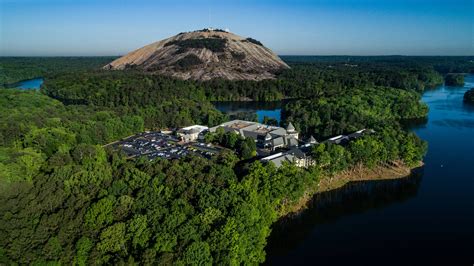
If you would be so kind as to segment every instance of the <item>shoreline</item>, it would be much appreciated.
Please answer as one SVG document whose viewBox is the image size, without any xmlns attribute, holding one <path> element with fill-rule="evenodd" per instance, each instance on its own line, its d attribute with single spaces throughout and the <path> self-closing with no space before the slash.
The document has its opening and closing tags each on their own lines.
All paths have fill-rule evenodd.
<svg viewBox="0 0 474 266">
<path fill-rule="evenodd" d="M 283 203 L 277 212 L 278 214 L 278 220 L 297 216 L 307 209 L 315 196 L 321 193 L 337 189 L 342 187 L 350 182 L 357 181 L 365 181 L 388 180 L 400 179 L 408 177 L 417 169 L 423 166 L 425 164 L 420 161 L 416 166 L 412 167 L 407 166 L 399 162 L 392 164 L 394 165 L 381 166 L 377 166 L 372 169 L 362 166 L 357 166 L 349 170 L 343 171 L 331 177 L 327 176 L 322 176 L 320 180 L 315 185 L 308 188 L 300 199 L 295 202 L 287 203 Z"/>
<path fill-rule="evenodd" d="M 18 87 L 22 83 L 38 79 L 43 79 L 44 81 L 44 77 L 40 77 L 42 76 L 38 77 L 37 77 L 25 79 L 11 83 L 5 83 L 0 85 L 8 89 Z"/>
</svg>

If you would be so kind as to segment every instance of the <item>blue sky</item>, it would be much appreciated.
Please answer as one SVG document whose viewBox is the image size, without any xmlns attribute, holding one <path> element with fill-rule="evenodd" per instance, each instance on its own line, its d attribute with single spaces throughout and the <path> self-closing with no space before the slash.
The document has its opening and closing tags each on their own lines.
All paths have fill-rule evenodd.
<svg viewBox="0 0 474 266">
<path fill-rule="evenodd" d="M 5 56 L 121 55 L 147 44 L 179 33 L 208 27 L 227 28 L 238 35 L 252 37 L 259 40 L 280 55 L 474 55 L 474 0 L 310 0 L 236 0 L 232 1 L 220 0 L 90 0 L 0 0 L 0 55 Z"/>
</svg>

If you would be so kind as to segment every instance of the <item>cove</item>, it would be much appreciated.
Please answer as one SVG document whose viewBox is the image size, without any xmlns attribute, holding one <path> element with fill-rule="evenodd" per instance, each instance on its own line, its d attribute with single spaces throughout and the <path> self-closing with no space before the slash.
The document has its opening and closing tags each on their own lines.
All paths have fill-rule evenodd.
<svg viewBox="0 0 474 266">
<path fill-rule="evenodd" d="M 313 199 L 309 207 L 296 217 L 283 219 L 274 225 L 268 241 L 266 264 L 271 265 L 458 265 L 471 265 L 473 260 L 472 250 L 474 240 L 474 107 L 463 102 L 463 93 L 474 85 L 474 74 L 465 77 L 466 84 L 462 87 L 440 86 L 423 94 L 422 99 L 430 108 L 428 119 L 409 129 L 428 142 L 429 148 L 424 160 L 425 166 L 412 176 L 397 180 L 350 183 L 339 189 L 317 195 Z"/>
<path fill-rule="evenodd" d="M 281 121 L 281 110 L 285 102 L 281 101 L 261 102 L 257 101 L 217 101 L 212 103 L 218 110 L 231 116 L 244 113 L 255 114 L 257 115 L 258 122 L 262 123 L 265 116 L 275 119 L 279 122 Z"/>
<path fill-rule="evenodd" d="M 21 81 L 16 83 L 10 84 L 5 87 L 9 88 L 12 88 L 26 90 L 39 90 L 44 81 L 44 79 L 42 78 L 33 78 L 35 79 L 30 79 Z"/>
</svg>

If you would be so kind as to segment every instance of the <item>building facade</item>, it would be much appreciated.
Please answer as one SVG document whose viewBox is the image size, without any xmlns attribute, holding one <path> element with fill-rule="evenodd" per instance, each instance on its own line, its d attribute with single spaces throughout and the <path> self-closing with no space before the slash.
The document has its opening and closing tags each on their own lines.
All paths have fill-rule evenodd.
<svg viewBox="0 0 474 266">
<path fill-rule="evenodd" d="M 196 141 L 200 137 L 201 133 L 208 130 L 208 127 L 199 125 L 195 125 L 187 127 L 178 130 L 177 134 L 181 139 L 182 141 L 187 142 Z"/>
</svg>

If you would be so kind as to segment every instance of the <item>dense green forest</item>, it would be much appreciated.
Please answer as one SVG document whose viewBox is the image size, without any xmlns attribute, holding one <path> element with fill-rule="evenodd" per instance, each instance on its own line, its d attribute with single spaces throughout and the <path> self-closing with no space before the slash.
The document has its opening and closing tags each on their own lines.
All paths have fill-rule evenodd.
<svg viewBox="0 0 474 266">
<path fill-rule="evenodd" d="M 181 127 L 194 124 L 217 125 L 225 120 L 224 115 L 216 110 L 206 97 L 203 90 L 196 84 L 189 82 L 166 77 L 149 75 L 134 71 L 85 71 L 79 72 L 60 74 L 45 80 L 42 92 L 51 97 L 67 103 L 72 102 L 79 102 L 83 104 L 116 110 L 121 114 L 133 114 L 141 116 L 144 120 L 146 128 L 151 129 L 170 127 Z"/>
<path fill-rule="evenodd" d="M 219 79 L 203 82 L 179 81 L 169 78 L 149 75 L 133 71 L 113 73 L 98 70 L 59 74 L 45 82 L 45 92 L 52 97 L 66 99 L 85 99 L 90 103 L 102 105 L 105 100 L 110 105 L 124 105 L 124 101 L 134 97 L 143 101 L 155 101 L 155 98 L 141 99 L 143 93 L 157 93 L 157 91 L 149 89 L 151 82 L 157 88 L 168 90 L 170 86 L 189 96 L 199 100 L 222 101 L 248 99 L 263 101 L 281 100 L 287 98 L 330 97 L 341 95 L 355 89 L 373 88 L 377 86 L 422 92 L 426 88 L 430 88 L 443 83 L 443 77 L 429 65 L 418 67 L 407 65 L 396 65 L 373 63 L 354 67 L 344 64 L 313 63 L 292 65 L 292 69 L 284 71 L 277 80 L 249 81 L 231 81 Z M 113 84 L 109 79 L 124 85 L 126 92 L 116 91 L 123 88 Z M 124 93 L 136 92 L 137 96 L 124 95 Z M 72 76 L 76 76 L 81 82 L 76 82 Z M 110 90 L 115 90 L 109 97 Z M 97 82 L 98 79 L 107 81 Z M 168 93 L 163 96 L 168 97 Z"/>
<path fill-rule="evenodd" d="M 144 122 L 142 117 L 135 115 L 124 115 L 110 109 L 107 110 L 88 106 L 72 105 L 67 106 L 36 91 L 20 91 L 8 89 L 2 89 L 0 95 L 0 187 L 6 181 L 11 182 L 16 181 L 29 180 L 44 171 L 43 166 L 48 161 L 55 161 L 61 165 L 62 153 L 68 152 L 79 144 L 104 144 L 144 130 Z"/>
<path fill-rule="evenodd" d="M 422 92 L 427 88 L 431 88 L 444 82 L 442 76 L 429 65 L 425 65 L 417 67 L 410 64 L 402 65 L 393 65 L 386 63 L 365 63 L 355 66 L 351 66 L 344 63 L 324 63 L 300 63 L 291 65 L 292 69 L 283 71 L 276 80 L 252 81 L 236 81 L 214 80 L 202 83 L 207 97 L 216 101 L 228 101 L 246 99 L 261 101 L 269 101 L 290 98 L 323 97 L 329 97 L 343 94 L 354 89 L 379 86 Z"/>
<path fill-rule="evenodd" d="M 394 66 L 406 66 L 410 65 L 416 67 L 430 66 L 435 70 L 442 74 L 453 73 L 474 73 L 474 56 L 393 56 L 280 56 L 283 60 L 291 64 L 304 63 L 328 63 L 332 64 L 335 63 L 354 64 L 367 63 L 371 64 L 375 63 L 380 64 L 386 64 Z"/>
<path fill-rule="evenodd" d="M 116 57 L 0 57 L 0 88 L 4 87 L 4 86 L 24 80 L 48 76 L 49 74 L 65 72 L 70 72 L 88 69 L 98 69 L 114 59 Z"/>
<path fill-rule="evenodd" d="M 369 167 L 402 156 L 407 162 L 420 160 L 423 153 L 418 138 L 412 134 L 400 134 L 396 131 L 385 130 L 378 135 L 361 139 L 355 142 L 347 149 L 337 145 L 319 145 L 313 154 L 320 166 L 306 170 L 289 165 L 276 169 L 271 165 L 264 166 L 257 162 L 250 164 L 245 175 L 237 176 L 233 168 L 237 158 L 231 153 L 222 154 L 212 160 L 189 158 L 174 161 L 158 160 L 150 163 L 146 160 L 126 161 L 117 154 L 105 152 L 101 147 L 82 144 L 72 150 L 59 154 L 43 166 L 48 171 L 35 177 L 34 182 L 14 184 L 13 189 L 4 195 L 4 204 L 0 205 L 2 238 L 0 244 L 3 248 L 3 262 L 7 263 L 11 260 L 22 263 L 57 261 L 66 264 L 112 263 L 205 264 L 253 264 L 263 262 L 265 257 L 264 248 L 271 224 L 276 221 L 280 209 L 285 203 L 297 201 L 308 187 L 313 186 L 322 176 L 346 169 L 357 163 L 364 163 Z"/>
<path fill-rule="evenodd" d="M 304 99 L 290 102 L 284 106 L 282 113 L 286 120 L 291 121 L 300 132 L 306 135 L 312 135 L 319 139 L 326 139 L 332 136 L 349 133 L 365 128 L 376 129 L 390 125 L 398 125 L 398 121 L 425 117 L 428 113 L 428 107 L 424 104 L 420 103 L 420 95 L 414 92 L 386 87 L 376 87 L 370 88 L 353 90 L 343 95 L 323 98 Z"/>
<path fill-rule="evenodd" d="M 368 61 L 352 66 L 337 62 L 300 62 L 291 64 L 292 69 L 281 73 L 278 79 L 259 82 L 231 82 L 220 80 L 205 82 L 184 81 L 131 71 L 103 71 L 98 69 L 96 58 L 80 60 L 79 66 L 69 66 L 69 70 L 49 70 L 41 91 L 0 90 L 0 236 L 0 264 L 39 264 L 52 263 L 85 265 L 92 264 L 256 264 L 264 262 L 266 240 L 274 223 L 286 207 L 298 201 L 308 189 L 317 185 L 320 180 L 356 166 L 374 167 L 396 161 L 412 166 L 422 160 L 427 148 L 425 143 L 416 136 L 401 129 L 400 120 L 427 116 L 427 107 L 419 101 L 421 91 L 443 81 L 430 62 L 421 62 L 417 68 L 411 61 L 394 63 Z M 147 129 L 171 128 L 195 124 L 216 125 L 228 118 L 213 107 L 211 100 L 244 98 L 263 100 L 293 98 L 284 108 L 283 125 L 291 121 L 305 136 L 314 135 L 321 138 L 368 127 L 376 131 L 344 146 L 323 144 L 315 145 L 311 154 L 317 164 L 307 169 L 287 164 L 277 169 L 271 164 L 263 165 L 257 161 L 249 160 L 255 153 L 255 144 L 232 133 L 209 135 L 206 141 L 219 143 L 235 150 L 223 152 L 210 160 L 192 157 L 175 160 L 126 160 L 123 155 L 101 145 Z M 28 61 L 34 69 L 42 65 L 54 65 L 53 59 L 23 59 L 9 67 L 13 70 Z M 7 80 L 14 80 L 25 74 L 8 74 Z"/>
<path fill-rule="evenodd" d="M 445 80 L 446 85 L 451 86 L 463 86 L 464 84 L 464 75 L 462 74 L 451 74 L 451 73 L 446 75 Z"/>
</svg>

